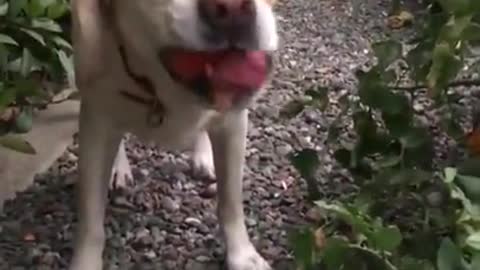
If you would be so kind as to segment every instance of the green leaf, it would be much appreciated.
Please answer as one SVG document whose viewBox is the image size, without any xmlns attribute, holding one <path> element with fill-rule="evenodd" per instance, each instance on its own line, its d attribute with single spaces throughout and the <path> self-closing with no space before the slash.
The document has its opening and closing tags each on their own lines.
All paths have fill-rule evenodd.
<svg viewBox="0 0 480 270">
<path fill-rule="evenodd" d="M 18 136 L 12 135 L 5 135 L 0 137 L 0 145 L 6 148 L 19 152 L 27 154 L 36 154 L 35 150 L 29 142 Z"/>
<path fill-rule="evenodd" d="M 432 177 L 430 173 L 417 169 L 394 169 L 392 170 L 384 170 L 377 174 L 375 180 L 378 184 L 382 183 L 388 187 L 394 187 L 399 185 L 403 185 L 418 184 L 430 180 Z"/>
<path fill-rule="evenodd" d="M 289 159 L 292 164 L 300 174 L 306 181 L 310 199 L 314 200 L 320 198 L 320 192 L 318 189 L 317 183 L 314 177 L 315 173 L 319 166 L 319 161 L 317 152 L 313 149 L 304 149 L 300 151 L 289 155 Z"/>
<path fill-rule="evenodd" d="M 328 270 L 337 270 L 341 268 L 345 261 L 347 254 L 349 246 L 348 242 L 340 238 L 336 237 L 328 238 L 326 243 L 325 248 L 322 252 L 322 260 L 326 265 Z"/>
<path fill-rule="evenodd" d="M 401 262 L 400 265 L 399 270 L 434 270 L 433 266 L 429 261 L 416 259 L 411 257 L 406 257 L 406 256 L 401 258 Z"/>
<path fill-rule="evenodd" d="M 338 218 L 342 220 L 351 226 L 357 232 L 366 235 L 370 234 L 371 232 L 370 224 L 366 221 L 366 217 L 358 212 L 352 208 L 348 208 L 344 205 L 340 203 L 332 203 L 330 204 L 324 201 L 319 200 L 314 202 L 319 208 L 332 214 Z"/>
<path fill-rule="evenodd" d="M 471 269 L 473 270 L 480 269 L 480 252 L 478 252 L 474 254 L 472 260 Z"/>
<path fill-rule="evenodd" d="M 458 164 L 457 169 L 458 167 L 458 172 L 459 174 L 473 176 L 480 177 L 480 158 L 470 158 Z"/>
<path fill-rule="evenodd" d="M 466 245 L 480 252 L 480 232 L 475 232 L 477 233 L 470 234 L 465 241 Z"/>
<path fill-rule="evenodd" d="M 25 8 L 25 10 L 28 16 L 33 18 L 34 17 L 38 17 L 44 14 L 44 12 L 46 7 L 47 6 L 43 5 L 43 0 L 30 0 Z"/>
<path fill-rule="evenodd" d="M 462 39 L 464 39 L 470 41 L 480 41 L 480 24 L 478 23 L 470 23 L 465 29 L 462 34 Z"/>
<path fill-rule="evenodd" d="M 327 107 L 329 103 L 328 90 L 328 88 L 322 87 L 316 87 L 306 91 L 305 94 L 311 97 L 313 101 L 313 104 L 317 106 L 321 111 L 324 111 Z"/>
<path fill-rule="evenodd" d="M 8 15 L 10 18 L 14 18 L 18 16 L 21 11 L 26 7 L 28 0 L 12 0 L 14 1 L 9 1 L 10 5 L 9 6 Z"/>
<path fill-rule="evenodd" d="M 5 44 L 18 46 L 19 44 L 11 37 L 7 35 L 3 34 L 0 33 L 0 43 Z"/>
<path fill-rule="evenodd" d="M 4 88 L 6 87 L 2 84 L 0 84 L 0 108 L 3 108 L 9 105 L 14 101 L 16 96 L 15 93 L 14 88 Z"/>
<path fill-rule="evenodd" d="M 35 31 L 25 28 L 20 28 L 19 30 L 25 33 L 32 38 L 41 44 L 45 46 L 46 46 L 46 44 L 45 40 L 42 35 Z"/>
<path fill-rule="evenodd" d="M 0 4 L 0 16 L 2 16 L 2 17 L 6 15 L 7 15 L 9 6 L 9 3 L 7 2 Z"/>
<path fill-rule="evenodd" d="M 21 64 L 20 73 L 23 77 L 27 77 L 30 73 L 32 69 L 33 63 L 33 58 L 30 52 L 27 48 L 24 48 L 22 52 L 22 57 Z"/>
<path fill-rule="evenodd" d="M 470 176 L 458 174 L 457 173 L 456 180 L 458 184 L 464 191 L 467 197 L 471 200 L 475 202 L 480 202 L 480 177 Z"/>
<path fill-rule="evenodd" d="M 455 46 L 456 42 L 458 42 L 462 36 L 464 31 L 469 25 L 471 21 L 472 17 L 469 13 L 468 15 L 462 16 L 452 16 L 445 26 L 444 25 L 441 31 L 440 38 L 442 40 L 448 42 L 451 46 Z"/>
<path fill-rule="evenodd" d="M 58 33 L 62 32 L 62 30 L 59 24 L 52 20 L 47 18 L 38 18 L 32 20 L 32 25 L 33 27 L 45 30 L 52 32 L 58 32 Z"/>
<path fill-rule="evenodd" d="M 408 114 L 410 109 L 409 106 L 409 102 L 408 98 L 404 95 L 402 94 L 398 94 L 391 92 L 386 92 L 383 96 L 383 100 L 382 105 L 378 107 L 382 112 L 391 115 L 396 115 L 406 113 Z"/>
<path fill-rule="evenodd" d="M 72 55 L 69 57 L 64 51 L 60 50 L 58 50 L 57 53 L 59 60 L 66 73 L 68 78 L 69 78 L 69 81 L 73 83 L 74 79 L 74 72 L 73 55 Z"/>
<path fill-rule="evenodd" d="M 467 214 L 468 214 L 475 217 L 480 216 L 480 206 L 477 204 L 472 204 L 472 202 L 468 199 L 463 191 L 459 187 L 455 186 L 454 186 L 452 187 L 451 188 L 451 197 L 460 201 L 462 204 Z"/>
<path fill-rule="evenodd" d="M 284 106 L 280 112 L 280 116 L 284 118 L 291 118 L 295 117 L 302 112 L 305 108 L 306 104 L 304 101 L 298 100 L 292 100 Z"/>
<path fill-rule="evenodd" d="M 64 39 L 58 36 L 56 36 L 52 38 L 52 39 L 57 46 L 62 47 L 66 49 L 71 50 L 73 49 L 70 43 Z"/>
<path fill-rule="evenodd" d="M 387 40 L 389 41 L 384 41 L 373 44 L 372 47 L 375 53 L 375 54 L 378 59 L 379 65 L 382 69 L 387 67 L 391 64 L 396 60 L 402 56 L 402 44 L 398 42 L 391 40 Z"/>
<path fill-rule="evenodd" d="M 438 237 L 437 232 L 428 228 L 419 228 L 414 231 L 410 235 L 406 235 L 402 243 L 402 249 L 408 250 L 408 253 L 412 256 L 416 258 L 423 259 L 436 263 L 436 259 L 438 251 L 439 246 L 442 239 Z M 416 270 L 415 268 L 411 270 Z M 422 243 L 421 245 L 418 243 Z"/>
<path fill-rule="evenodd" d="M 427 142 L 429 137 L 430 136 L 428 131 L 424 128 L 417 127 L 415 128 L 411 128 L 404 136 L 400 137 L 400 143 L 401 141 L 403 147 L 408 148 L 415 148 L 419 147 Z"/>
<path fill-rule="evenodd" d="M 438 270 L 468 270 L 465 264 L 461 251 L 449 238 L 445 238 L 442 242 L 438 251 L 437 256 L 437 266 Z"/>
<path fill-rule="evenodd" d="M 313 149 L 304 149 L 299 152 L 297 152 L 290 156 L 290 160 L 295 168 L 296 168 L 303 177 L 309 177 L 313 176 L 315 172 L 318 168 L 320 162 L 319 161 L 317 152 Z"/>
<path fill-rule="evenodd" d="M 415 82 L 423 82 L 427 76 L 429 72 L 432 59 L 433 55 L 432 55 L 434 44 L 431 42 L 424 41 L 419 43 L 416 47 L 409 51 L 406 58 L 409 66 L 411 70 L 411 75 Z"/>
<path fill-rule="evenodd" d="M 49 6 L 47 10 L 47 17 L 53 20 L 57 19 L 63 16 L 67 13 L 68 9 L 68 5 L 66 2 L 62 1 L 55 1 L 57 2 Z"/>
<path fill-rule="evenodd" d="M 368 270 L 372 269 L 379 270 L 397 270 L 396 267 L 389 262 L 386 257 L 380 255 L 377 251 L 359 246 L 355 245 L 350 245 L 351 257 L 348 259 L 346 264 L 350 266 L 350 268 L 342 268 L 344 269 L 353 270 L 360 269 L 364 269 Z"/>
<path fill-rule="evenodd" d="M 458 56 L 454 54 L 454 53 L 450 46 L 445 41 L 436 45 L 433 54 L 433 63 L 429 72 L 427 76 L 427 84 L 431 90 L 436 90 L 433 92 L 436 96 L 439 92 L 437 91 L 446 87 L 449 81 L 455 77 L 460 70 L 462 66 L 462 62 Z"/>
<path fill-rule="evenodd" d="M 7 68 L 9 57 L 10 59 L 11 52 L 5 45 L 1 44 L 0 45 L 0 70 L 6 70 Z"/>
<path fill-rule="evenodd" d="M 437 0 L 441 5 L 443 9 L 447 11 L 455 14 L 467 12 L 470 6 L 470 0 Z"/>
<path fill-rule="evenodd" d="M 398 155 L 387 155 L 383 157 L 378 161 L 377 160 L 376 164 L 378 167 L 383 168 L 393 167 L 401 163 L 402 159 L 402 156 Z"/>
<path fill-rule="evenodd" d="M 295 259 L 298 265 L 302 267 L 301 269 L 307 270 L 312 269 L 314 263 L 315 255 L 314 257 L 315 245 L 315 239 L 313 233 L 308 229 L 299 230 L 295 231 L 290 235 L 289 240 L 291 246 L 292 246 Z"/>
<path fill-rule="evenodd" d="M 15 120 L 15 132 L 20 133 L 25 133 L 31 130 L 33 123 L 33 112 L 32 108 L 24 108 L 26 109 L 22 110 Z"/>
<path fill-rule="evenodd" d="M 379 249 L 387 251 L 392 251 L 394 250 L 401 244 L 402 240 L 402 235 L 400 231 L 397 227 L 393 226 L 389 226 L 391 227 L 382 227 L 378 230 L 373 233 L 372 236 L 373 239 L 376 247 Z"/>
<path fill-rule="evenodd" d="M 409 109 L 409 102 L 406 96 L 402 94 L 393 93 L 382 81 L 380 74 L 374 69 L 366 73 L 359 76 L 359 94 L 361 102 L 373 108 L 378 109 L 385 113 L 392 114 L 392 115 L 404 113 L 408 113 Z"/>
<path fill-rule="evenodd" d="M 382 113 L 382 118 L 384 122 L 386 127 L 391 135 L 395 137 L 395 138 L 399 138 L 404 135 L 407 134 L 412 127 L 413 122 L 412 124 L 413 115 L 411 111 L 405 112 L 404 112 L 400 114 L 392 114 Z"/>
<path fill-rule="evenodd" d="M 373 108 L 380 108 L 383 104 L 384 96 L 390 91 L 386 86 L 381 83 L 381 77 L 378 71 L 373 69 L 366 73 L 361 73 L 357 75 L 359 82 L 359 93 L 360 101 L 364 104 L 369 106 Z"/>
<path fill-rule="evenodd" d="M 447 183 L 452 183 L 454 180 L 457 174 L 457 170 L 456 168 L 448 167 L 444 169 L 444 182 Z"/>
</svg>

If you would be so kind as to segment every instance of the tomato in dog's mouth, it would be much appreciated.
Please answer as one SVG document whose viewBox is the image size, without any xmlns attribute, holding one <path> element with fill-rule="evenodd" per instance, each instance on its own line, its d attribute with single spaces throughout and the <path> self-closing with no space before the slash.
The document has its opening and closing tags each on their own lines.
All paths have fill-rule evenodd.
<svg viewBox="0 0 480 270">
<path fill-rule="evenodd" d="M 223 111 L 231 107 L 235 102 L 239 98 L 252 95 L 256 90 L 260 89 L 267 80 L 272 68 L 272 57 L 268 52 L 260 51 L 249 51 L 232 49 L 217 51 L 206 52 L 196 51 L 189 51 L 181 49 L 165 49 L 160 52 L 160 59 L 172 78 L 182 84 L 190 88 L 206 93 L 217 110 Z"/>
</svg>

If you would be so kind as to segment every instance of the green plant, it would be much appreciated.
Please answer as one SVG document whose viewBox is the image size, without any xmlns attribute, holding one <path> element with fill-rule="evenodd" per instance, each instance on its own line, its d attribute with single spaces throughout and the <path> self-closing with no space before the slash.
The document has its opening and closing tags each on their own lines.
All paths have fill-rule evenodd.
<svg viewBox="0 0 480 270">
<path fill-rule="evenodd" d="M 480 270 L 480 159 L 470 156 L 454 166 L 446 166 L 436 162 L 433 136 L 429 123 L 420 121 L 414 105 L 419 97 L 430 99 L 438 110 L 441 120 L 439 125 L 448 138 L 457 142 L 458 148 L 466 145 L 466 136 L 459 124 L 459 113 L 453 105 L 459 99 L 459 93 L 451 91 L 451 87 L 466 85 L 480 85 L 476 80 L 465 81 L 457 80 L 458 74 L 467 64 L 474 68 L 479 64 L 468 61 L 474 53 L 471 49 L 480 39 L 480 2 L 476 0 L 437 0 L 440 8 L 427 14 L 418 36 L 409 45 L 414 48 L 407 51 L 404 44 L 393 40 L 382 41 L 371 45 L 378 61 L 369 70 L 357 72 L 358 86 L 358 99 L 343 96 L 339 101 L 343 109 L 339 119 L 348 114 L 352 116 L 356 141 L 350 145 L 336 135 L 328 136 L 335 147 L 334 156 L 341 166 L 348 169 L 359 191 L 349 201 L 318 201 L 317 187 L 308 188 L 316 193 L 309 195 L 324 214 L 326 222 L 319 228 L 298 230 L 292 234 L 292 246 L 299 268 L 305 270 L 321 269 L 334 270 L 361 269 L 396 270 Z M 309 186 L 316 183 L 311 179 L 318 163 L 311 149 L 305 149 L 292 155 L 292 162 Z M 305 105 L 323 108 L 329 103 L 324 88 L 307 91 L 311 98 L 307 103 L 297 101 L 287 111 L 299 113 Z M 337 135 L 343 121 L 333 121 L 330 132 Z M 409 80 L 414 82 L 412 86 L 401 86 Z"/>
<path fill-rule="evenodd" d="M 65 0 L 0 0 L 0 146 L 31 154 L 36 153 L 30 144 L 14 134 L 27 132 L 31 129 L 33 115 L 36 109 L 43 107 L 52 102 L 52 98 L 61 88 L 65 81 L 65 72 L 72 77 L 71 47 L 64 30 L 58 21 L 69 14 L 69 3 Z M 62 84 L 60 85 L 51 84 L 55 82 Z"/>
</svg>

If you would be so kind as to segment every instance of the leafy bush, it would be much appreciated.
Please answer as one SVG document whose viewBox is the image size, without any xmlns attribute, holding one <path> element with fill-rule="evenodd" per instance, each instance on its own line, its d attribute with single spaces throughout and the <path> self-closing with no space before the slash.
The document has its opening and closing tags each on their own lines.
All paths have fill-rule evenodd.
<svg viewBox="0 0 480 270">
<path fill-rule="evenodd" d="M 31 128 L 35 110 L 45 106 L 54 100 L 54 96 L 64 86 L 65 78 L 65 72 L 72 77 L 71 47 L 64 29 L 59 22 L 64 18 L 68 18 L 69 10 L 69 3 L 65 0 L 0 0 L 0 145 L 9 148 L 26 153 L 36 153 L 28 142 L 24 141 L 14 133 L 27 133 Z"/>
<path fill-rule="evenodd" d="M 480 85 L 478 80 L 458 80 L 458 75 L 465 66 L 475 69 L 478 63 L 472 62 L 473 47 L 480 39 L 480 0 L 437 0 L 438 7 L 427 14 L 417 37 L 406 46 L 394 40 L 387 40 L 371 45 L 378 60 L 369 70 L 357 72 L 358 86 L 358 98 L 346 96 L 339 99 L 342 112 L 338 119 L 351 114 L 356 138 L 354 143 L 349 144 L 334 134 L 346 127 L 339 125 L 345 121 L 332 122 L 330 141 L 334 149 L 334 157 L 342 167 L 348 169 L 358 190 L 351 200 L 329 202 L 318 200 L 318 189 L 312 176 L 319 162 L 313 149 L 305 149 L 292 155 L 292 163 L 306 180 L 311 198 L 325 218 L 325 224 L 314 224 L 313 228 L 301 229 L 291 234 L 292 246 L 299 268 L 305 270 L 321 269 L 332 270 L 362 269 L 393 270 L 480 270 L 480 159 L 475 157 L 479 145 L 478 126 L 471 132 L 466 132 L 460 124 L 458 111 L 454 105 L 461 95 L 450 88 L 459 86 Z M 439 135 L 432 132 L 431 123 L 421 122 L 415 104 L 419 98 L 428 99 L 440 113 L 439 126 L 445 137 L 456 142 L 458 147 L 470 150 L 459 163 L 452 166 L 439 164 L 435 157 L 434 138 Z M 302 106 L 319 106 L 324 109 L 328 104 L 326 89 L 320 87 L 306 92 L 312 97 L 308 103 L 302 102 Z M 413 85 L 405 87 L 400 85 L 412 80 Z"/>
</svg>

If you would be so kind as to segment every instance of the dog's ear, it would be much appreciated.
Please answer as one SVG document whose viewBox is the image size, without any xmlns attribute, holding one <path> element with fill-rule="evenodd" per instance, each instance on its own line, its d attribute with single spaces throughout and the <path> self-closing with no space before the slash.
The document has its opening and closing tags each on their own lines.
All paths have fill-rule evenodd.
<svg viewBox="0 0 480 270">
<path fill-rule="evenodd" d="M 89 83 L 96 76 L 100 76 L 104 68 L 108 65 L 106 57 L 109 44 L 111 44 L 111 34 L 108 25 L 108 12 L 112 12 L 108 7 L 110 0 L 71 0 L 72 16 L 72 37 L 75 61 L 75 78 L 77 86 L 81 88 L 87 88 Z"/>
</svg>

